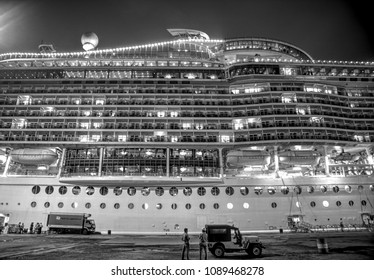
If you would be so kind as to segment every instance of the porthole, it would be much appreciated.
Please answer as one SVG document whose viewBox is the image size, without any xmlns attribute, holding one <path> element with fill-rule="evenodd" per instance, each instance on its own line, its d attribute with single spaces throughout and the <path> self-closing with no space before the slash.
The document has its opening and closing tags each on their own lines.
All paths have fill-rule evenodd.
<svg viewBox="0 0 374 280">
<path fill-rule="evenodd" d="M 267 189 L 269 194 L 272 195 L 276 193 L 276 189 L 273 187 L 268 187 L 268 189 Z"/>
<path fill-rule="evenodd" d="M 374 193 L 374 185 L 370 185 L 370 187 L 369 187 L 371 191 L 373 191 Z"/>
<path fill-rule="evenodd" d="M 189 203 L 188 202 L 185 206 L 186 209 L 189 210 L 191 209 L 191 204 Z"/>
<path fill-rule="evenodd" d="M 108 189 L 105 185 L 103 188 L 102 186 L 99 190 L 99 193 L 104 196 L 108 194 Z"/>
<path fill-rule="evenodd" d="M 240 193 L 244 196 L 248 195 L 249 191 L 250 190 L 246 187 L 241 187 L 240 189 Z"/>
<path fill-rule="evenodd" d="M 342 201 L 336 201 L 336 206 L 340 207 L 342 203 L 340 202 Z"/>
<path fill-rule="evenodd" d="M 364 190 L 364 187 L 361 185 L 358 186 L 358 191 L 361 192 Z"/>
<path fill-rule="evenodd" d="M 134 208 L 134 204 L 133 203 L 129 203 L 128 206 L 129 209 L 133 209 Z"/>
<path fill-rule="evenodd" d="M 285 195 L 287 195 L 289 192 L 289 188 L 286 186 L 282 186 L 281 188 L 281 192 Z"/>
<path fill-rule="evenodd" d="M 117 186 L 113 189 L 113 193 L 117 196 L 120 196 L 121 195 L 123 191 L 122 187 Z"/>
<path fill-rule="evenodd" d="M 32 203 L 31 201 L 31 207 L 35 208 L 37 204 L 34 200 Z"/>
<path fill-rule="evenodd" d="M 320 190 L 322 193 L 326 193 L 327 191 L 327 187 L 326 186 L 322 186 L 321 185 Z"/>
<path fill-rule="evenodd" d="M 307 188 L 307 192 L 311 194 L 312 193 L 314 193 L 314 187 L 312 186 L 308 186 Z"/>
<path fill-rule="evenodd" d="M 362 200 L 361 203 L 362 206 L 366 206 L 367 204 L 368 203 L 364 200 Z"/>
<path fill-rule="evenodd" d="M 90 204 L 89 202 L 85 204 L 85 208 L 90 209 L 91 207 L 91 202 Z"/>
<path fill-rule="evenodd" d="M 214 209 L 219 209 L 219 204 L 218 203 L 214 203 L 213 206 Z"/>
<path fill-rule="evenodd" d="M 231 203 L 227 203 L 227 208 L 229 209 L 233 209 L 233 204 Z"/>
<path fill-rule="evenodd" d="M 155 191 L 155 192 L 157 196 L 162 196 L 164 193 L 164 189 L 161 187 L 157 187 Z"/>
<path fill-rule="evenodd" d="M 353 206 L 354 205 L 354 201 L 350 200 L 348 204 L 350 205 L 348 206 Z"/>
<path fill-rule="evenodd" d="M 232 196 L 234 193 L 234 188 L 230 186 L 228 187 L 227 187 L 225 191 L 228 196 Z"/>
<path fill-rule="evenodd" d="M 277 207 L 277 203 L 273 202 L 272 204 L 271 202 L 271 207 L 274 208 L 275 208 Z"/>
<path fill-rule="evenodd" d="M 93 195 L 95 191 L 94 188 L 95 187 L 89 186 L 86 188 L 86 194 L 89 195 Z"/>
<path fill-rule="evenodd" d="M 160 210 L 161 208 L 162 210 L 162 204 L 161 203 L 157 203 L 156 205 L 156 209 Z"/>
<path fill-rule="evenodd" d="M 249 207 L 249 203 L 245 202 L 247 203 L 243 203 L 243 208 L 248 209 Z"/>
<path fill-rule="evenodd" d="M 314 208 L 316 205 L 316 204 L 313 200 L 311 203 L 310 201 L 310 206 Z"/>
<path fill-rule="evenodd" d="M 200 209 L 205 209 L 205 204 L 203 203 L 202 202 L 199 206 Z"/>
<path fill-rule="evenodd" d="M 38 194 L 40 191 L 40 186 L 36 185 L 34 187 L 33 185 L 32 192 L 34 194 Z"/>
<path fill-rule="evenodd" d="M 348 185 L 345 186 L 345 191 L 349 193 L 353 192 L 352 191 L 352 187 Z"/>
<path fill-rule="evenodd" d="M 66 186 L 62 186 L 59 188 L 59 192 L 61 195 L 65 195 L 67 192 L 67 187 Z"/>
<path fill-rule="evenodd" d="M 54 190 L 53 186 L 47 186 L 45 189 L 46 194 L 50 195 L 51 194 L 52 194 Z"/>
<path fill-rule="evenodd" d="M 338 193 L 340 190 L 341 189 L 337 186 L 335 186 L 332 188 L 334 193 Z"/>
<path fill-rule="evenodd" d="M 72 193 L 75 195 L 79 195 L 81 191 L 81 188 L 78 186 L 74 186 L 72 190 Z"/>
<path fill-rule="evenodd" d="M 44 205 L 45 208 L 49 208 L 50 207 L 50 203 L 49 202 L 45 202 Z"/>
<path fill-rule="evenodd" d="M 322 205 L 327 208 L 328 206 L 329 208 L 329 202 L 325 200 L 325 201 L 322 202 Z"/>
<path fill-rule="evenodd" d="M 100 206 L 101 209 L 105 209 L 106 208 L 106 204 L 105 203 L 101 203 Z"/>
<path fill-rule="evenodd" d="M 200 196 L 204 196 L 206 193 L 206 189 L 203 187 L 199 187 L 197 190 L 198 195 Z"/>
<path fill-rule="evenodd" d="M 128 195 L 130 196 L 134 196 L 136 194 L 136 190 L 135 187 L 129 187 L 127 190 Z"/>
<path fill-rule="evenodd" d="M 263 189 L 260 187 L 256 187 L 255 186 L 254 191 L 256 195 L 261 195 L 263 193 Z"/>
<path fill-rule="evenodd" d="M 115 203 L 114 206 L 115 209 L 119 209 L 120 208 L 120 204 L 119 203 Z"/>
<path fill-rule="evenodd" d="M 78 203 L 77 202 L 73 202 L 71 205 L 72 208 L 74 209 L 78 207 Z"/>
<path fill-rule="evenodd" d="M 148 196 L 150 193 L 150 188 L 148 187 L 143 187 L 141 191 L 141 194 L 144 196 Z"/>
<path fill-rule="evenodd" d="M 187 196 L 191 196 L 192 192 L 192 189 L 189 187 L 185 187 L 183 190 L 184 195 Z"/>
<path fill-rule="evenodd" d="M 177 209 L 177 204 L 175 203 L 174 202 L 171 206 L 171 207 L 173 210 Z"/>
<path fill-rule="evenodd" d="M 298 200 L 296 203 L 296 207 L 300 208 L 301 206 L 301 204 Z"/>
<path fill-rule="evenodd" d="M 302 188 L 299 186 L 295 186 L 294 188 L 294 192 L 297 194 L 301 194 L 302 192 Z"/>
<path fill-rule="evenodd" d="M 218 187 L 213 187 L 211 190 L 212 195 L 214 196 L 218 196 L 220 193 L 220 191 Z"/>
<path fill-rule="evenodd" d="M 169 192 L 171 196 L 176 196 L 178 193 L 178 189 L 175 187 L 171 187 L 169 191 Z"/>
<path fill-rule="evenodd" d="M 146 203 L 145 202 L 142 206 L 143 209 L 146 210 L 148 209 L 149 205 Z"/>
<path fill-rule="evenodd" d="M 63 208 L 64 207 L 64 203 L 63 202 L 59 202 L 58 204 L 58 208 Z"/>
</svg>

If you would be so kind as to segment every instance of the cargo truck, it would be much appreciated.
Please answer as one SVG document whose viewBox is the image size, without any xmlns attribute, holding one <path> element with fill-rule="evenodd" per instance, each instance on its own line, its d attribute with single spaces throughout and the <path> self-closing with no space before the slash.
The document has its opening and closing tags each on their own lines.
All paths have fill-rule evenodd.
<svg viewBox="0 0 374 280">
<path fill-rule="evenodd" d="M 74 233 L 87 234 L 94 233 L 96 228 L 95 223 L 93 219 L 89 219 L 91 216 L 91 214 L 79 213 L 49 213 L 47 221 L 47 225 L 49 232 L 64 233 Z"/>
</svg>

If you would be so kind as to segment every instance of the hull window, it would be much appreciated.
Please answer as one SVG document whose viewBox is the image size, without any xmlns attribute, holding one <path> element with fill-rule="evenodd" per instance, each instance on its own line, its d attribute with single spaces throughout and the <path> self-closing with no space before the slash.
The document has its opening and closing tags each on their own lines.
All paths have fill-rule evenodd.
<svg viewBox="0 0 374 280">
<path fill-rule="evenodd" d="M 32 193 L 34 194 L 38 194 L 40 191 L 40 187 L 37 185 L 35 185 L 32 189 Z"/>
</svg>

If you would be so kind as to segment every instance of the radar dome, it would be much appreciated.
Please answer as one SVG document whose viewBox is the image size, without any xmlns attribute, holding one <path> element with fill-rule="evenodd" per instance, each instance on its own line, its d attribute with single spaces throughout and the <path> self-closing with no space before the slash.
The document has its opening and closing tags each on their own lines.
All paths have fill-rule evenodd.
<svg viewBox="0 0 374 280">
<path fill-rule="evenodd" d="M 91 32 L 87 32 L 82 35 L 81 40 L 82 46 L 85 51 L 87 51 L 95 49 L 97 46 L 99 41 L 98 37 L 95 33 Z"/>
</svg>

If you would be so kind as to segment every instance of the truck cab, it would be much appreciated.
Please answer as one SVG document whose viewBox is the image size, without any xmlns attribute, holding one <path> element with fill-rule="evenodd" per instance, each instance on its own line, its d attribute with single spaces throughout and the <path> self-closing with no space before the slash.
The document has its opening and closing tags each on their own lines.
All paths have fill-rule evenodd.
<svg viewBox="0 0 374 280">
<path fill-rule="evenodd" d="M 257 257 L 261 256 L 263 247 L 265 248 L 259 240 L 258 236 L 243 236 L 238 228 L 233 226 L 227 225 L 206 225 L 205 227 L 207 231 L 208 237 L 208 248 L 213 255 L 217 257 L 223 257 L 225 253 L 245 251 L 249 255 L 253 257 Z"/>
</svg>

